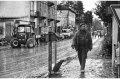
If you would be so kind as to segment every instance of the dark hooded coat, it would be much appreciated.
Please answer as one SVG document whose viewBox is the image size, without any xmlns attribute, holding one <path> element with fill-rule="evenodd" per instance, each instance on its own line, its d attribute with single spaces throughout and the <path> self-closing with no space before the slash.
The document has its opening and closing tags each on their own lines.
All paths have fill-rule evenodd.
<svg viewBox="0 0 120 79">
<path fill-rule="evenodd" d="M 87 31 L 83 32 L 80 30 L 78 30 L 74 36 L 73 38 L 72 47 L 73 45 L 77 52 L 78 51 L 82 49 L 87 49 L 88 51 L 92 49 L 92 41 L 91 34 L 88 32 Z M 84 46 L 81 46 L 79 42 L 81 42 L 79 40 L 81 36 L 85 35 L 86 36 L 86 40 L 88 41 L 84 42 L 85 43 Z M 82 41 L 82 43 L 83 43 L 83 42 Z"/>
</svg>

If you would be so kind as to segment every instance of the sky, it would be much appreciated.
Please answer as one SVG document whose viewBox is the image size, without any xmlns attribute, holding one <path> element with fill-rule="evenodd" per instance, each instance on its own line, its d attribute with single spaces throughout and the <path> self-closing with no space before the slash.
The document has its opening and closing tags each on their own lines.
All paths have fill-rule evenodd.
<svg viewBox="0 0 120 79">
<path fill-rule="evenodd" d="M 85 12 L 89 10 L 90 11 L 94 9 L 92 8 L 96 8 L 96 7 L 95 3 L 100 0 L 81 0 L 83 3 L 83 5 Z M 94 18 L 98 18 L 94 13 L 93 14 Z"/>
<path fill-rule="evenodd" d="M 95 3 L 99 0 L 81 0 L 83 3 L 83 5 L 86 13 L 87 10 L 93 10 L 91 9 L 96 7 Z"/>
</svg>

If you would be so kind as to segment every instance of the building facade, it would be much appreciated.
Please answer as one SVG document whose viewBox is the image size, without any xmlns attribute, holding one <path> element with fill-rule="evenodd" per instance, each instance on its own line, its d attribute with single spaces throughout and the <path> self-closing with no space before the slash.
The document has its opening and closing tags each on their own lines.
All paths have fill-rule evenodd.
<svg viewBox="0 0 120 79">
<path fill-rule="evenodd" d="M 35 29 L 40 31 L 37 31 L 37 35 L 38 34 L 44 33 L 42 34 L 49 32 L 47 30 L 48 26 L 50 26 L 54 29 L 52 29 L 54 33 L 55 22 L 57 18 L 56 11 L 57 13 L 57 1 L 31 1 L 31 10 L 30 10 L 32 14 L 31 15 L 31 21 L 34 22 L 35 22 Z"/>
<path fill-rule="evenodd" d="M 57 26 L 59 26 L 65 28 L 70 28 L 75 27 L 75 12 L 69 8 L 63 7 L 61 7 L 60 9 L 58 5 L 57 14 L 57 19 L 61 21 L 58 23 L 57 22 Z"/>
<path fill-rule="evenodd" d="M 0 1 L 0 12 L 1 10 L 0 16 L 0 20 L 1 22 L 5 22 L 6 23 L 9 19 L 11 22 L 15 22 L 17 24 L 15 25 L 20 24 L 32 24 L 35 30 L 35 34 L 47 34 L 48 32 L 48 28 L 49 30 L 48 26 L 51 26 L 52 27 L 52 31 L 55 32 L 55 26 L 57 18 L 57 1 L 18 1 L 20 2 L 16 1 Z M 6 30 L 5 30 L 6 32 L 8 31 Z M 5 33 L 0 33 L 3 34 Z"/>
<path fill-rule="evenodd" d="M 35 31 L 36 35 L 44 35 L 45 37 L 45 41 L 46 41 L 48 36 L 49 26 L 51 26 L 52 32 L 55 32 L 56 25 L 57 15 L 57 1 L 31 1 L 31 10 L 29 11 L 34 12 L 35 15 L 32 15 L 31 17 L 31 21 L 35 23 L 34 26 L 35 24 Z"/>
</svg>

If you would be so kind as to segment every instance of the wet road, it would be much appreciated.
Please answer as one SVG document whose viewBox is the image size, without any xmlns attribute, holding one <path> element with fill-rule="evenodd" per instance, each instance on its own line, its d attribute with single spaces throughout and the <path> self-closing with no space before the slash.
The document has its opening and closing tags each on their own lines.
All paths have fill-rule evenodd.
<svg viewBox="0 0 120 79">
<path fill-rule="evenodd" d="M 36 67 L 40 67 L 47 66 L 48 64 L 48 46 L 47 44 L 43 44 L 39 46 L 34 48 L 29 49 L 27 48 L 21 47 L 23 48 L 12 49 L 0 51 L 0 77 L 7 77 L 8 75 L 12 75 L 18 73 L 23 73 L 28 70 L 30 70 Z M 57 59 L 60 60 L 58 59 L 62 58 L 72 55 L 72 50 L 70 46 L 71 46 L 71 39 L 67 40 L 61 41 L 57 43 Z M 54 62 L 54 52 L 55 54 L 54 45 L 55 45 L 53 42 L 53 64 Z"/>
<path fill-rule="evenodd" d="M 48 45 L 44 43 L 39 46 L 34 48 L 32 48 L 30 49 L 22 47 L 23 48 L 12 49 L 0 51 L 0 77 L 11 77 L 9 78 L 18 77 L 27 77 L 22 74 L 26 73 L 24 74 L 29 75 L 32 71 L 40 69 L 40 71 L 42 71 L 47 70 L 42 68 L 43 66 L 47 67 L 48 65 Z M 57 60 L 63 59 L 67 57 L 69 57 L 76 54 L 75 49 L 74 51 L 71 47 L 71 39 L 66 39 L 68 40 L 65 40 L 57 42 Z M 53 47 L 52 54 L 53 52 L 52 56 L 53 55 L 52 61 L 54 65 L 54 58 L 55 52 L 54 48 L 55 44 L 53 41 L 53 45 L 52 49 Z M 93 42 L 97 40 L 98 39 L 94 40 L 93 41 Z"/>
</svg>

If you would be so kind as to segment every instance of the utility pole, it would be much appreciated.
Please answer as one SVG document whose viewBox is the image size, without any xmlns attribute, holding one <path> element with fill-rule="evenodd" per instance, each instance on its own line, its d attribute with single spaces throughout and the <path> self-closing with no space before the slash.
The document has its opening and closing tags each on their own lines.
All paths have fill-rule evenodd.
<svg viewBox="0 0 120 79">
<path fill-rule="evenodd" d="M 56 66 L 57 58 L 57 40 L 55 40 L 55 64 Z M 55 33 L 57 33 L 57 25 L 55 20 Z"/>
<path fill-rule="evenodd" d="M 67 18 L 67 29 L 69 25 L 69 11 L 68 9 Z"/>
<path fill-rule="evenodd" d="M 49 79 L 51 77 L 52 65 L 52 42 L 51 35 L 52 35 L 50 27 L 49 27 L 48 40 L 49 41 L 48 44 L 48 67 L 49 75 L 48 73 Z"/>
</svg>

